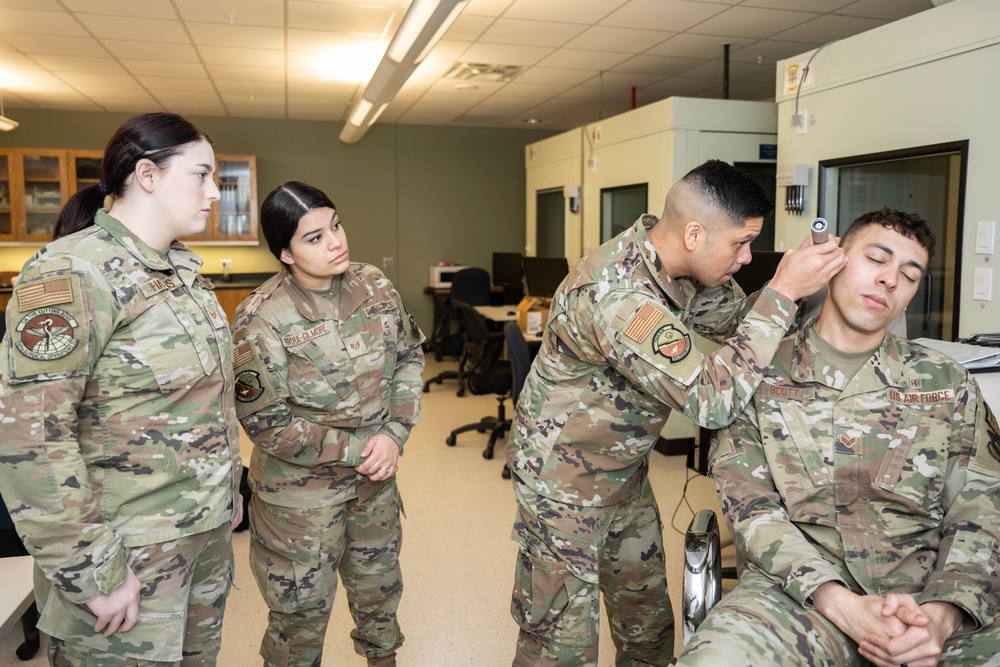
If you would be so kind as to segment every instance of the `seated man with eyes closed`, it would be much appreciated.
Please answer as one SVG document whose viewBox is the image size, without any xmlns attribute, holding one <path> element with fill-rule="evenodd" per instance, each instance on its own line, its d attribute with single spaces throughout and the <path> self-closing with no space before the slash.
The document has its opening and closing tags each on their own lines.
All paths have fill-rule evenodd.
<svg viewBox="0 0 1000 667">
<path fill-rule="evenodd" d="M 997 616 L 1000 605 L 1000 436 L 995 418 L 968 372 L 954 360 L 886 332 L 887 325 L 903 311 L 920 286 L 934 251 L 934 237 L 923 219 L 888 208 L 860 216 L 841 239 L 849 262 L 831 281 L 820 318 L 784 340 L 751 403 L 731 426 L 720 431 L 709 460 L 725 515 L 745 565 L 738 586 L 715 607 L 693 636 L 677 664 L 687 666 L 788 664 L 901 666 L 910 667 L 999 665 L 1000 627 Z"/>
</svg>

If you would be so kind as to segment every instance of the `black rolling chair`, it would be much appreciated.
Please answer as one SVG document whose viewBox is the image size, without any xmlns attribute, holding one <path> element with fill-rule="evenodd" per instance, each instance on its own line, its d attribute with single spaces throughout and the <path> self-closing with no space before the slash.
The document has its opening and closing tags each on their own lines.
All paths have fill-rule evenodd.
<svg viewBox="0 0 1000 667">
<path fill-rule="evenodd" d="M 458 271 L 453 277 L 450 295 L 448 299 L 449 322 L 454 321 L 459 323 L 459 335 L 465 340 L 463 319 L 455 307 L 455 302 L 462 302 L 474 306 L 480 306 L 491 305 L 491 285 L 489 273 L 481 268 L 469 268 Z M 458 396 L 463 396 L 465 391 L 465 383 L 462 376 L 464 361 L 465 349 L 463 344 L 459 357 L 459 369 L 444 371 L 426 381 L 423 388 L 424 393 L 429 393 L 431 383 L 441 384 L 445 379 L 455 379 L 459 380 Z"/>
<path fill-rule="evenodd" d="M 495 443 L 510 429 L 511 421 L 506 417 L 505 402 L 512 390 L 512 375 L 509 363 L 501 359 L 503 348 L 503 335 L 492 332 L 484 317 L 470 305 L 456 300 L 454 304 L 462 316 L 466 333 L 465 353 L 463 361 L 463 379 L 474 395 L 498 394 L 498 412 L 496 417 L 488 416 L 479 421 L 454 429 L 445 441 L 448 446 L 455 446 L 457 435 L 474 430 L 480 433 L 490 432 L 490 438 L 482 456 L 487 459 L 493 459 Z"/>
<path fill-rule="evenodd" d="M 532 356 L 523 334 L 517 322 L 511 321 L 505 324 L 504 330 L 507 349 L 512 375 L 512 403 L 515 409 L 522 389 L 531 365 Z M 511 469 L 505 464 L 502 474 L 503 479 L 511 479 Z"/>
</svg>

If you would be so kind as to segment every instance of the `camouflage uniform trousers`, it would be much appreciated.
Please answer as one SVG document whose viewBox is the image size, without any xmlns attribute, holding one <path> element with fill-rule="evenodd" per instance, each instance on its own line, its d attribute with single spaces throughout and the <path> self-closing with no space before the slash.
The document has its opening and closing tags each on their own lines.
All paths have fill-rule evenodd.
<svg viewBox="0 0 1000 667">
<path fill-rule="evenodd" d="M 771 665 L 800 665 L 812 667 L 866 667 L 872 663 L 859 656 L 856 644 L 815 609 L 805 609 L 783 591 L 780 585 L 753 571 L 744 571 L 736 589 L 726 594 L 697 629 L 677 662 L 678 667 L 733 667 Z M 955 636 L 946 642 L 938 667 L 1000 667 L 1000 620 L 996 620 L 992 625 L 974 634 Z"/>
<path fill-rule="evenodd" d="M 80 640 L 49 638 L 49 664 L 57 667 L 145 667 L 161 666 L 198 667 L 214 666 L 221 646 L 223 614 L 233 578 L 233 554 L 230 528 L 227 523 L 212 530 L 160 544 L 128 548 L 127 560 L 140 583 L 139 621 L 132 630 L 107 637 L 93 632 L 94 617 L 82 606 L 78 615 L 81 634 Z M 175 652 L 181 656 L 180 660 L 149 659 L 156 652 Z M 41 582 L 36 575 L 36 593 Z M 50 589 L 38 596 L 44 600 Z"/>
<path fill-rule="evenodd" d="M 395 479 L 378 485 L 373 495 L 363 500 L 357 498 L 335 506 L 309 509 L 289 508 L 262 502 L 256 494 L 250 504 L 251 537 L 250 564 L 260 590 L 270 610 L 267 629 L 259 651 L 268 667 L 311 666 L 321 664 L 324 640 L 337 588 L 338 569 L 347 593 L 349 608 L 357 627 L 351 633 L 357 653 L 369 658 L 392 655 L 404 640 L 397 621 L 397 610 L 403 588 L 398 560 L 401 543 L 401 503 Z"/>
<path fill-rule="evenodd" d="M 510 613 L 520 627 L 514 664 L 518 667 L 597 666 L 601 593 L 604 597 L 618 667 L 658 667 L 672 663 L 674 639 L 674 620 L 667 588 L 661 522 L 651 487 L 645 478 L 634 496 L 621 504 L 605 507 L 570 506 L 535 494 L 515 477 L 515 489 L 519 510 L 512 537 L 520 544 Z"/>
</svg>

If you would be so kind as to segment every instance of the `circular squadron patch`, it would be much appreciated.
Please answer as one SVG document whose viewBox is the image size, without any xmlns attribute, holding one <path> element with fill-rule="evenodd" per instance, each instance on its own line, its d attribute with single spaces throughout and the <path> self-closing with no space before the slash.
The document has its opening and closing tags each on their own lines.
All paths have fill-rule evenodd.
<svg viewBox="0 0 1000 667">
<path fill-rule="evenodd" d="M 75 336 L 75 330 L 79 326 L 76 320 L 67 312 L 58 308 L 46 307 L 31 311 L 24 316 L 15 328 L 15 348 L 25 356 L 33 360 L 46 361 L 56 360 L 68 356 L 80 342 Z"/>
<path fill-rule="evenodd" d="M 658 329 L 652 340 L 652 345 L 654 352 L 663 356 L 673 363 L 683 360 L 689 353 L 692 346 L 689 334 L 681 331 L 670 323 Z"/>
<path fill-rule="evenodd" d="M 238 402 L 249 403 L 254 401 L 261 397 L 264 392 L 264 388 L 259 373 L 253 370 L 244 370 L 237 374 L 235 381 L 235 397 Z"/>
</svg>

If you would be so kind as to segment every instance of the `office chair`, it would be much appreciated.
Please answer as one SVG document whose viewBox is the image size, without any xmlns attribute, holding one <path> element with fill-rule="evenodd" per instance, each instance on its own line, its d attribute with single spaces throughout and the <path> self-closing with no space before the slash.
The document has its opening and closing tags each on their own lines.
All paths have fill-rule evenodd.
<svg viewBox="0 0 1000 667">
<path fill-rule="evenodd" d="M 504 331 L 513 380 L 512 385 L 512 403 L 515 409 L 522 389 L 531 365 L 531 354 L 522 332 L 517 322 L 511 321 L 505 324 Z M 502 474 L 503 479 L 511 479 L 511 469 L 505 464 Z"/>
<path fill-rule="evenodd" d="M 506 417 L 505 402 L 512 389 L 512 375 L 509 363 L 501 359 L 504 337 L 491 331 L 486 319 L 471 306 L 460 301 L 453 301 L 465 324 L 466 345 L 462 369 L 464 381 L 473 394 L 480 395 L 495 393 L 498 397 L 498 412 L 496 417 L 487 416 L 479 421 L 452 430 L 446 441 L 447 446 L 455 446 L 457 435 L 474 430 L 480 433 L 490 432 L 490 437 L 482 457 L 492 460 L 496 442 L 510 429 L 511 421 Z"/>
<path fill-rule="evenodd" d="M 459 331 L 457 335 L 461 336 L 463 344 L 459 353 L 459 369 L 444 371 L 426 381 L 423 389 L 424 393 L 429 393 L 431 383 L 441 384 L 445 379 L 459 379 L 458 397 L 464 396 L 465 390 L 465 384 L 462 375 L 462 370 L 464 363 L 465 348 L 464 344 L 465 336 L 463 329 L 464 325 L 463 319 L 454 306 L 455 302 L 462 302 L 474 306 L 480 306 L 491 305 L 491 288 L 490 275 L 483 269 L 474 267 L 458 271 L 453 277 L 450 296 L 447 303 L 448 323 L 446 327 L 450 328 L 452 321 L 459 323 Z"/>
</svg>

